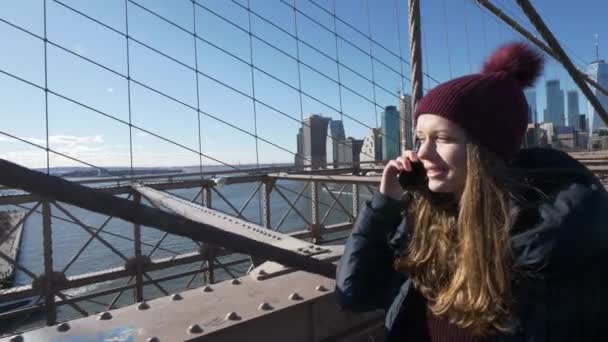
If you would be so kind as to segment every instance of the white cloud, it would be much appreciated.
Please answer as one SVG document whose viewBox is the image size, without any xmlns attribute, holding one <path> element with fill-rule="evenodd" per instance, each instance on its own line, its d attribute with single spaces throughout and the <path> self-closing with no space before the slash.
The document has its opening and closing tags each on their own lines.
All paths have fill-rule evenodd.
<svg viewBox="0 0 608 342">
<path fill-rule="evenodd" d="M 13 138 L 5 136 L 0 135 L 0 142 L 16 142 L 17 140 Z"/>
<path fill-rule="evenodd" d="M 137 134 L 138 137 L 144 137 L 149 136 L 149 134 L 145 132 L 139 131 Z"/>
<path fill-rule="evenodd" d="M 106 91 L 111 93 L 114 92 L 114 88 L 107 88 Z"/>
</svg>

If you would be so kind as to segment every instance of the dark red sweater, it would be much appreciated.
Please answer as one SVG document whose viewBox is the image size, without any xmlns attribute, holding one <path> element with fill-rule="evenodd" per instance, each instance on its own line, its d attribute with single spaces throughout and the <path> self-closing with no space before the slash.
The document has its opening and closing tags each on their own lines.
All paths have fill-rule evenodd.
<svg viewBox="0 0 608 342">
<path fill-rule="evenodd" d="M 424 298 L 415 289 L 414 292 L 406 301 L 403 314 L 403 319 L 395 324 L 399 325 L 396 336 L 400 337 L 394 340 L 429 342 L 484 342 L 484 339 L 474 337 L 470 332 L 448 322 L 447 319 L 435 316 L 428 306 Z"/>
<path fill-rule="evenodd" d="M 429 337 L 428 342 L 482 342 L 484 339 L 477 338 L 472 335 L 466 330 L 450 323 L 447 319 L 435 316 L 427 305 L 426 312 L 426 324 Z"/>
</svg>

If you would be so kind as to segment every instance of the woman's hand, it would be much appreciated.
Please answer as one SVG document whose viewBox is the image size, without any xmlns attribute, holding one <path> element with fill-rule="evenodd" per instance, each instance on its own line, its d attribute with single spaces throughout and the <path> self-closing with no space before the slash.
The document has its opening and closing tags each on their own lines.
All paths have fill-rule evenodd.
<svg viewBox="0 0 608 342">
<path fill-rule="evenodd" d="M 412 168 L 411 163 L 419 161 L 419 160 L 415 152 L 410 150 L 404 150 L 402 155 L 388 162 L 384 169 L 381 181 L 379 192 L 393 199 L 400 200 L 404 190 L 402 188 L 399 182 L 398 177 L 402 171 L 411 172 Z"/>
</svg>

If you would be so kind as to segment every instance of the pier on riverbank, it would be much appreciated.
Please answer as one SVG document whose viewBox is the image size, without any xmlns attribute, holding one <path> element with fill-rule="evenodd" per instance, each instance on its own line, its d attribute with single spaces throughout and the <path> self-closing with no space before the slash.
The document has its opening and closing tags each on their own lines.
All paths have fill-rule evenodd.
<svg viewBox="0 0 608 342">
<path fill-rule="evenodd" d="M 6 211 L 4 212 L 0 212 L 0 241 L 4 241 L 0 245 L 0 251 L 13 260 L 16 260 L 21 240 L 23 225 L 23 221 L 11 232 L 14 226 L 21 221 L 25 214 L 24 212 L 14 211 Z M 3 259 L 0 259 L 0 289 L 3 288 L 11 287 L 13 282 L 15 266 Z M 10 234 L 8 239 L 6 234 Z"/>
</svg>

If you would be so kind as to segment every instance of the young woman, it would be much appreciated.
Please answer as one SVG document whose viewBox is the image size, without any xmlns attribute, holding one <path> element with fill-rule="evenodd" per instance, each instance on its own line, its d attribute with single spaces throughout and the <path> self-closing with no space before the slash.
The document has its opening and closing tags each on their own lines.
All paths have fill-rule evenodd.
<svg viewBox="0 0 608 342">
<path fill-rule="evenodd" d="M 523 89 L 533 83 L 540 73 L 543 62 L 540 54 L 522 43 L 511 43 L 498 49 L 485 64 L 481 73 L 464 76 L 439 85 L 422 98 L 414 112 L 419 147 L 417 151 L 408 151 L 385 166 L 379 191 L 363 209 L 356 221 L 337 272 L 336 293 L 343 309 L 354 311 L 386 310 L 387 341 L 608 341 L 608 305 L 608 195 L 601 183 L 582 165 L 565 153 L 549 149 L 532 149 L 520 150 L 527 126 L 528 111 Z M 418 161 L 425 169 L 424 186 L 417 191 L 404 192 L 397 177 L 415 177 L 411 170 Z"/>
</svg>

